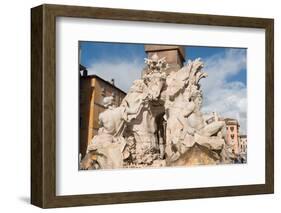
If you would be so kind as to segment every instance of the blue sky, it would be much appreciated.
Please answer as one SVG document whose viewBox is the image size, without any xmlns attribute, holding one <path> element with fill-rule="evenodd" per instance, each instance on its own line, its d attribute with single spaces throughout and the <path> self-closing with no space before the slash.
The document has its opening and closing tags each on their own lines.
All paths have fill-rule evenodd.
<svg viewBox="0 0 281 213">
<path fill-rule="evenodd" d="M 116 60 L 131 59 L 137 57 L 141 58 L 142 59 L 147 56 L 146 55 L 144 49 L 144 45 L 140 44 L 126 44 L 114 43 L 92 42 L 80 42 L 80 47 L 82 51 L 81 56 L 81 62 L 84 66 L 89 67 L 94 63 L 105 60 L 116 61 Z"/>
<path fill-rule="evenodd" d="M 186 60 L 193 60 L 199 57 L 203 60 L 205 66 L 204 70 L 208 73 L 208 77 L 201 81 L 204 99 L 202 111 L 206 113 L 216 111 L 223 117 L 230 117 L 238 119 L 240 123 L 242 133 L 246 133 L 247 97 L 247 77 L 246 64 L 247 50 L 243 48 L 213 47 L 192 46 L 185 46 Z M 88 68 L 89 74 L 96 74 L 108 81 L 114 78 L 116 85 L 127 92 L 134 80 L 140 78 L 141 72 L 145 65 L 143 60 L 146 56 L 143 44 L 133 44 L 111 43 L 95 42 L 81 41 L 79 44 L 81 52 L 80 63 Z"/>
<path fill-rule="evenodd" d="M 114 62 L 119 60 L 123 60 L 124 58 L 129 59 L 133 59 L 137 57 L 141 59 L 146 57 L 143 44 L 128 44 L 118 43 L 96 42 L 91 42 L 83 41 L 79 43 L 82 52 L 81 57 L 81 64 L 87 67 L 91 67 L 92 64 L 97 62 L 106 60 L 110 60 Z M 230 48 L 222 47 L 212 47 L 190 46 L 186 46 L 185 51 L 187 58 L 193 60 L 199 57 L 204 61 L 205 59 L 217 54 L 224 54 Z M 227 81 L 240 81 L 247 85 L 246 74 L 246 69 L 243 69 L 235 75 L 228 77 Z M 246 49 L 238 49 L 246 51 Z"/>
<path fill-rule="evenodd" d="M 216 55 L 220 55 L 224 58 L 227 51 L 227 50 L 232 49 L 237 49 L 235 48 L 215 47 L 207 47 L 191 46 L 187 46 L 187 48 L 185 48 L 185 51 L 187 58 L 193 60 L 199 57 L 204 61 L 212 56 Z M 246 86 L 247 82 L 246 67 L 245 68 L 240 70 L 239 72 L 232 76 L 229 76 L 226 80 L 228 81 L 226 82 L 236 81 L 240 81 L 244 83 Z M 238 50 L 245 51 L 245 55 L 246 53 L 246 49 L 239 48 Z"/>
</svg>

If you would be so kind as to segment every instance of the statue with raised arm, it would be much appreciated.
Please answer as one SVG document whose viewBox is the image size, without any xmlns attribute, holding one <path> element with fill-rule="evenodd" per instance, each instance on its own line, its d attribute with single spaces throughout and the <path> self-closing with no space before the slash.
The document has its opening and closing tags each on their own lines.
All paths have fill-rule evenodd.
<svg viewBox="0 0 281 213">
<path fill-rule="evenodd" d="M 147 69 L 141 79 L 134 81 L 128 93 L 122 101 L 120 107 L 125 109 L 124 120 L 126 123 L 126 134 L 133 136 L 135 143 L 135 149 L 136 163 L 138 166 L 145 165 L 151 165 L 155 159 L 159 158 L 159 154 L 157 153 L 158 139 L 157 135 L 158 131 L 157 126 L 155 121 L 158 112 L 153 105 L 159 103 L 160 95 L 162 91 L 165 81 L 166 75 L 164 71 L 168 65 L 164 58 L 159 59 L 156 53 L 149 59 L 145 59 L 145 63 L 147 64 Z"/>
<path fill-rule="evenodd" d="M 202 72 L 203 64 L 199 58 L 193 61 L 189 61 L 187 65 L 177 72 L 169 76 L 167 80 L 167 99 L 165 105 L 166 109 L 167 121 L 166 153 L 167 157 L 171 162 L 176 160 L 191 147 L 196 143 L 207 146 L 212 149 L 222 149 L 224 142 L 219 133 L 223 128 L 225 124 L 224 121 L 219 121 L 217 117 L 210 123 L 206 122 L 201 109 L 203 97 L 199 82 L 203 78 L 207 77 L 207 73 Z"/>
</svg>

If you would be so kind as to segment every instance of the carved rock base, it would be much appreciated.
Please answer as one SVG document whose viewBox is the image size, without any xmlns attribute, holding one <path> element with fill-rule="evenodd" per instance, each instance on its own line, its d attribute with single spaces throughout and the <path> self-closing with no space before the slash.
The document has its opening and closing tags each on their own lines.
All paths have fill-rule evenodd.
<svg viewBox="0 0 281 213">
<path fill-rule="evenodd" d="M 219 155 L 215 152 L 204 146 L 200 145 L 196 143 L 184 153 L 179 157 L 179 159 L 173 162 L 167 162 L 167 166 L 184 166 L 201 165 L 205 165 L 216 164 L 220 163 L 220 159 Z"/>
</svg>

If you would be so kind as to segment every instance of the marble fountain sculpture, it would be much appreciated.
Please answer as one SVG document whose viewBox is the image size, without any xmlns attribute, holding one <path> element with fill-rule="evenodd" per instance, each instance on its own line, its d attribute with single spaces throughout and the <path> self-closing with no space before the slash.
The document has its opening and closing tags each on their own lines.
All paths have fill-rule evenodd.
<svg viewBox="0 0 281 213">
<path fill-rule="evenodd" d="M 150 59 L 145 59 L 146 68 L 141 79 L 135 80 L 128 93 L 122 101 L 121 106 L 114 106 L 114 97 L 105 97 L 103 101 L 106 110 L 99 115 L 99 121 L 100 127 L 97 134 L 87 148 L 87 153 L 80 163 L 80 169 L 103 169 L 178 166 L 232 163 L 232 153 L 229 152 L 224 138 L 225 126 L 225 122 L 219 119 L 217 113 L 213 113 L 209 116 L 204 115 L 201 111 L 201 107 L 203 99 L 203 94 L 199 83 L 200 79 L 207 77 L 206 73 L 202 71 L 203 67 L 203 63 L 200 58 L 189 62 L 179 70 L 167 74 L 165 71 L 169 66 L 164 58 L 159 59 L 155 53 Z"/>
</svg>

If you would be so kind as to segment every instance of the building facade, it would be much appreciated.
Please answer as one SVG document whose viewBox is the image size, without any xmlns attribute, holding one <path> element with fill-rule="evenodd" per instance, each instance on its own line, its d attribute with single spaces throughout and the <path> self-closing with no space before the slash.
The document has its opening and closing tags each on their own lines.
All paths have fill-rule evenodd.
<svg viewBox="0 0 281 213">
<path fill-rule="evenodd" d="M 79 142 L 79 151 L 83 157 L 85 155 L 88 144 L 90 143 L 92 139 L 97 133 L 99 126 L 98 122 L 99 114 L 105 110 L 103 103 L 103 98 L 107 96 L 113 96 L 115 105 L 118 106 L 120 105 L 123 98 L 125 97 L 126 93 L 114 85 L 114 79 L 112 82 L 108 82 L 96 75 L 89 75 L 81 74 L 80 77 L 80 83 L 79 88 L 80 86 L 79 99 L 80 99 L 79 106 Z"/>
<path fill-rule="evenodd" d="M 245 135 L 241 135 L 239 136 L 240 138 L 239 145 L 241 155 L 242 154 L 246 154 L 247 152 L 247 136 Z"/>
<path fill-rule="evenodd" d="M 237 120 L 235 119 L 230 118 L 226 118 L 225 120 L 224 118 L 226 125 L 226 142 L 231 148 L 233 153 L 238 155 L 240 153 L 239 140 L 239 128 L 240 126 Z"/>
</svg>

